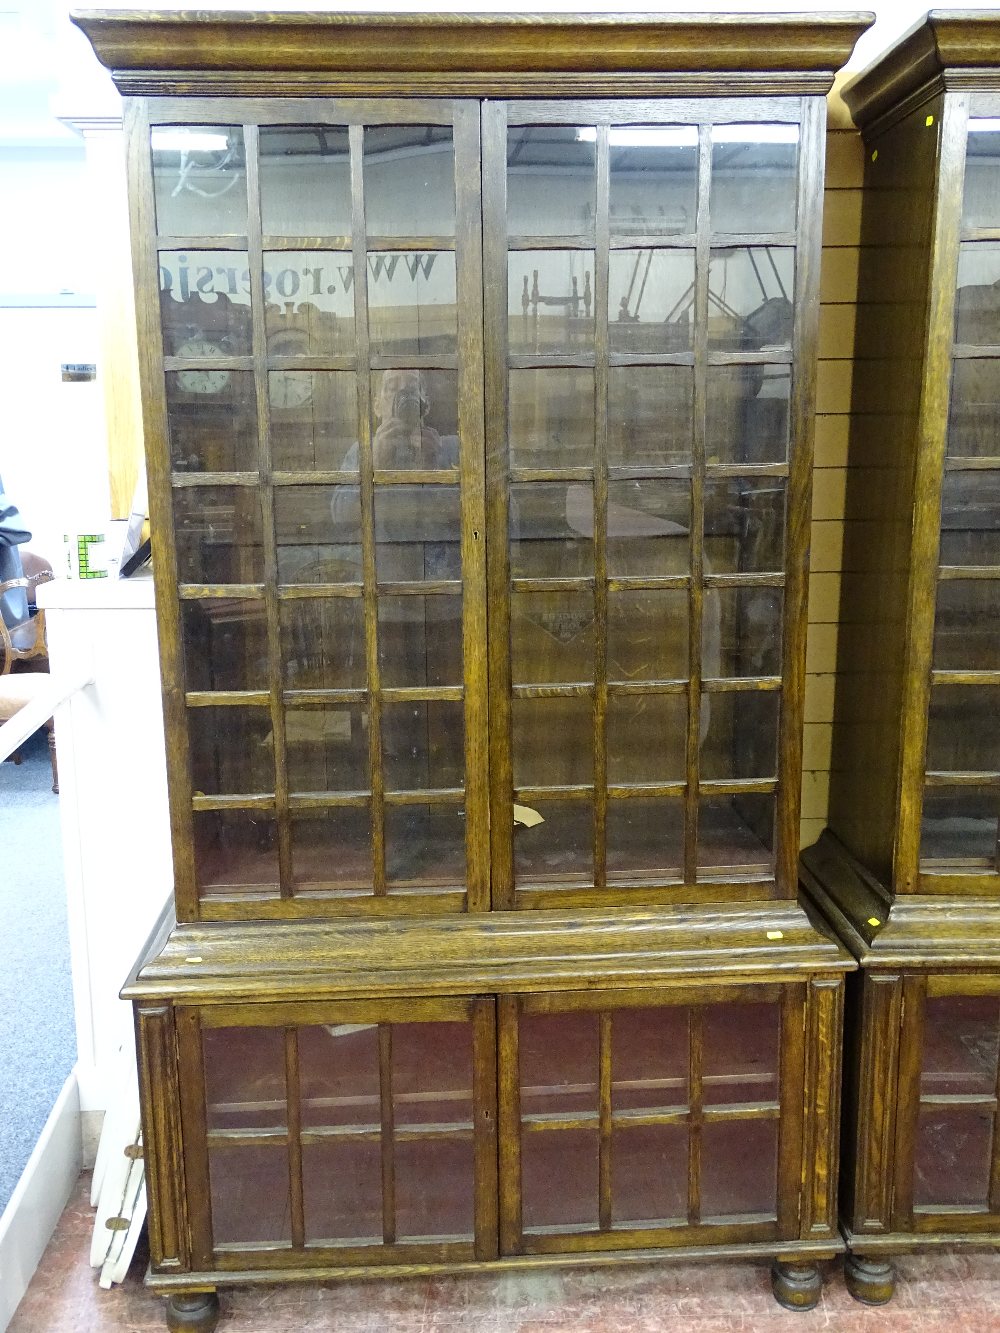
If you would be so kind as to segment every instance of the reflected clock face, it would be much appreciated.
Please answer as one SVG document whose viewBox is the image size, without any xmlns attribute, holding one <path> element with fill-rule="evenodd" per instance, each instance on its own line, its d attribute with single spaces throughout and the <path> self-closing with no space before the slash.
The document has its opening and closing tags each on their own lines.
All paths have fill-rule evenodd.
<svg viewBox="0 0 1000 1333">
<path fill-rule="evenodd" d="M 191 393 L 210 394 L 218 393 L 227 388 L 231 380 L 231 372 L 227 369 L 207 369 L 190 369 L 177 372 L 177 384 L 183 391 Z M 178 347 L 177 356 L 196 358 L 218 358 L 224 355 L 223 350 L 205 337 L 197 336 L 187 340 Z"/>
<path fill-rule="evenodd" d="M 270 372 L 268 380 L 269 388 L 269 397 L 272 408 L 276 410 L 290 410 L 303 406 L 312 399 L 313 381 L 311 372 L 280 370 Z"/>
</svg>

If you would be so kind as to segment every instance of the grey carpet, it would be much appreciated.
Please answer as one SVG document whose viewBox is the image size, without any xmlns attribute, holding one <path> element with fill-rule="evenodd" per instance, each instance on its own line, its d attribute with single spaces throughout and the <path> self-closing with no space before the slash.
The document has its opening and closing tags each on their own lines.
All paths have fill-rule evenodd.
<svg viewBox="0 0 1000 1333">
<path fill-rule="evenodd" d="M 58 797 L 51 792 L 51 773 L 44 733 L 37 734 L 23 749 L 23 763 L 0 762 L 0 1212 L 6 1205 L 64 1082 L 76 1061 L 76 1039 L 71 986 L 64 876 Z"/>
</svg>

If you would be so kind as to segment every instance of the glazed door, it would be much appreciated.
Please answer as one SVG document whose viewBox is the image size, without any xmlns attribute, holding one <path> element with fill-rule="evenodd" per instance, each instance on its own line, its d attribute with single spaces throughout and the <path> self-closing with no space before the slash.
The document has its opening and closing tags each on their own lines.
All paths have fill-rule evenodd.
<svg viewBox="0 0 1000 1333">
<path fill-rule="evenodd" d="M 817 99 L 775 98 L 752 105 L 717 100 L 487 104 L 484 109 L 487 449 L 490 605 L 491 767 L 494 905 L 524 907 L 795 896 L 814 330 L 822 108 Z"/>
<path fill-rule="evenodd" d="M 148 438 L 167 441 L 150 475 L 163 648 L 179 919 L 483 909 L 489 905 L 486 720 L 481 227 L 479 198 L 480 114 L 477 102 L 282 100 L 248 103 L 153 100 L 133 132 L 135 169 L 141 183 L 139 268 L 148 287 L 158 270 L 159 307 L 142 309 L 146 347 L 163 347 L 162 369 L 148 369 Z"/>
</svg>

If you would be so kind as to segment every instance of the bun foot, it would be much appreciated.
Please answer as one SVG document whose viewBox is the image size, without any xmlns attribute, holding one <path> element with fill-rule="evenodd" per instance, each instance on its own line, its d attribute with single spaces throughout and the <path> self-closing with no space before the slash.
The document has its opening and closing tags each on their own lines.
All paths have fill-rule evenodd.
<svg viewBox="0 0 1000 1333">
<path fill-rule="evenodd" d="M 194 1294 L 176 1295 L 169 1298 L 167 1304 L 166 1323 L 171 1333 L 213 1333 L 218 1321 L 220 1310 L 219 1298 L 215 1292 L 200 1292 Z"/>
<path fill-rule="evenodd" d="M 782 1306 L 791 1310 L 807 1311 L 815 1308 L 819 1301 L 822 1285 L 820 1273 L 815 1264 L 775 1260 L 771 1270 L 772 1288 L 775 1299 Z"/>
<path fill-rule="evenodd" d="M 864 1304 L 874 1306 L 884 1305 L 891 1300 L 895 1289 L 896 1276 L 893 1264 L 887 1260 L 866 1258 L 850 1252 L 845 1261 L 845 1277 L 847 1289 L 854 1298 Z"/>
</svg>

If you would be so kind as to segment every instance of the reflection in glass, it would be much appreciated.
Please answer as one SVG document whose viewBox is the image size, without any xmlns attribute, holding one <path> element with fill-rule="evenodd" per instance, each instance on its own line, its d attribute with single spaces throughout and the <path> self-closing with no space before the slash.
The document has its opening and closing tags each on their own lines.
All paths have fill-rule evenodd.
<svg viewBox="0 0 1000 1333">
<path fill-rule="evenodd" d="M 702 797 L 699 804 L 698 853 L 699 881 L 726 879 L 730 874 L 741 877 L 751 874 L 763 875 L 773 873 L 774 823 L 774 796 L 750 793 L 732 796 Z"/>
<path fill-rule="evenodd" d="M 950 457 L 1000 457 L 1000 358 L 956 358 L 952 364 L 952 381 L 948 430 L 948 453 Z"/>
<path fill-rule="evenodd" d="M 461 684 L 463 656 L 462 635 L 462 596 L 443 595 L 394 597 L 382 594 L 378 600 L 378 647 L 381 681 L 384 687 L 435 687 Z"/>
<path fill-rule="evenodd" d="M 593 577 L 593 488 L 591 483 L 546 482 L 511 485 L 509 515 L 511 573 L 513 577 Z"/>
<path fill-rule="evenodd" d="M 938 581 L 934 640 L 933 664 L 936 669 L 953 670 L 994 670 L 1000 660 L 1000 580 L 955 580 Z"/>
<path fill-rule="evenodd" d="M 459 788 L 464 783 L 464 735 L 463 706 L 460 701 L 433 701 L 410 700 L 402 703 L 383 703 L 381 731 L 383 764 L 386 789 L 393 791 Z"/>
<path fill-rule="evenodd" d="M 706 1005 L 703 1012 L 703 1101 L 708 1106 L 776 1102 L 779 1094 L 778 1080 L 780 1037 L 780 1017 L 778 1004 L 721 1003 Z"/>
<path fill-rule="evenodd" d="M 276 820 L 272 811 L 238 810 L 195 811 L 192 816 L 194 833 L 193 844 L 196 879 L 201 896 L 224 895 L 278 896 L 279 876 Z"/>
<path fill-rule="evenodd" d="M 608 298 L 609 342 L 612 350 L 622 352 L 672 353 L 689 351 L 692 345 L 694 289 L 694 251 L 677 249 L 612 250 L 610 257 Z"/>
<path fill-rule="evenodd" d="M 400 1022 L 393 1026 L 391 1052 L 394 1120 L 396 1130 L 411 1126 L 432 1125 L 471 1129 L 473 1113 L 473 1055 L 471 1027 L 466 1021 L 444 1022 Z"/>
<path fill-rule="evenodd" d="M 508 348 L 511 353 L 556 352 L 588 352 L 593 350 L 594 328 L 593 288 L 594 252 L 579 250 L 512 251 L 508 256 Z"/>
<path fill-rule="evenodd" d="M 457 349 L 457 310 L 455 253 L 451 252 L 381 252 L 368 255 L 368 306 L 371 355 L 399 357 L 414 354 L 454 354 Z"/>
<path fill-rule="evenodd" d="M 380 582 L 399 580 L 447 580 L 461 578 L 460 536 L 461 532 L 459 486 L 405 485 L 377 487 L 375 497 L 376 572 Z"/>
<path fill-rule="evenodd" d="M 625 1008 L 612 1012 L 611 1067 L 611 1093 L 612 1111 L 686 1109 L 688 1101 L 689 1051 L 689 1012 L 687 1007 L 678 1005 L 652 1008 Z"/>
<path fill-rule="evenodd" d="M 205 1084 L 206 1121 L 208 1130 L 282 1130 L 287 1123 L 284 1032 L 279 1028 L 206 1027 L 202 1031 L 203 1065 Z"/>
<path fill-rule="evenodd" d="M 933 684 L 928 717 L 926 765 L 927 771 L 994 772 L 1000 771 L 1000 689 L 982 685 Z"/>
<path fill-rule="evenodd" d="M 371 398 L 374 427 L 372 446 L 374 468 L 379 469 L 444 469 L 457 467 L 459 461 L 458 400 L 458 379 L 455 371 L 421 371 L 409 369 L 394 369 L 372 374 Z"/>
<path fill-rule="evenodd" d="M 685 694 L 642 694 L 609 697 L 607 704 L 607 758 L 608 782 L 614 785 L 657 784 L 683 780 L 685 775 L 685 753 L 687 722 L 687 700 Z"/>
<path fill-rule="evenodd" d="M 593 702 L 587 697 L 558 697 L 554 698 L 515 698 L 512 702 L 512 750 L 514 787 L 544 787 L 593 783 Z"/>
<path fill-rule="evenodd" d="M 958 870 L 964 862 L 979 869 L 990 869 L 996 865 L 998 845 L 998 819 L 1000 815 L 1000 800 L 996 791 L 988 789 L 950 788 L 933 787 L 924 789 L 921 834 L 921 862 L 951 863 Z"/>
<path fill-rule="evenodd" d="M 334 1137 L 318 1142 L 307 1142 L 302 1145 L 303 1202 L 305 1238 L 310 1243 L 353 1243 L 361 1245 L 382 1244 L 381 1146 L 377 1139 L 362 1141 L 340 1141 Z"/>
<path fill-rule="evenodd" d="M 598 1207 L 599 1135 L 595 1129 L 521 1132 L 521 1155 L 522 1224 L 525 1231 L 597 1229 Z"/>
<path fill-rule="evenodd" d="M 314 810 L 293 811 L 290 818 L 291 840 L 292 880 L 295 893 L 350 892 L 371 893 L 373 872 L 370 817 L 368 806 Z"/>
<path fill-rule="evenodd" d="M 955 338 L 958 343 L 976 346 L 995 346 L 1000 342 L 1000 245 L 996 242 L 965 242 L 960 245 L 957 282 Z"/>
<path fill-rule="evenodd" d="M 685 1124 L 637 1125 L 627 1124 L 612 1129 L 611 1144 L 612 1179 L 612 1213 L 615 1224 L 642 1227 L 684 1224 L 688 1216 L 688 1130 Z"/>
<path fill-rule="evenodd" d="M 520 1020 L 518 1049 L 521 1111 L 523 1116 L 557 1114 L 569 1117 L 596 1116 L 598 1111 L 598 1072 L 599 1068 L 598 1017 L 595 1012 L 572 1011 L 563 1013 L 523 1013 Z"/>
<path fill-rule="evenodd" d="M 357 400 L 355 376 L 348 372 L 271 370 L 268 375 L 268 392 L 270 407 L 270 437 L 272 466 L 279 471 L 358 470 Z"/>
<path fill-rule="evenodd" d="M 355 350 L 353 271 L 350 255 L 338 252 L 277 251 L 264 253 L 265 320 L 268 356 L 279 357 L 351 355 Z"/>
<path fill-rule="evenodd" d="M 245 235 L 247 228 L 246 159 L 243 129 L 237 126 L 164 126 L 152 126 L 150 137 L 157 230 L 162 235 Z"/>
<path fill-rule="evenodd" d="M 177 488 L 172 492 L 178 578 L 181 583 L 223 584 L 232 583 L 260 583 L 264 576 L 260 493 L 256 487 L 200 486 Z"/>
<path fill-rule="evenodd" d="M 436 888 L 464 889 L 466 876 L 465 813 L 460 805 L 407 805 L 385 809 L 386 874 L 391 890 L 398 892 Z"/>
<path fill-rule="evenodd" d="M 995 995 L 928 995 L 925 1000 L 920 1081 L 920 1095 L 984 1095 L 991 1098 L 995 1093 L 1000 1035 L 1000 999 Z"/>
<path fill-rule="evenodd" d="M 438 1136 L 416 1139 L 396 1139 L 394 1146 L 396 1221 L 396 1229 L 399 1240 L 437 1242 L 471 1240 L 474 1233 L 475 1171 L 475 1145 L 471 1134 L 459 1140 Z"/>
<path fill-rule="evenodd" d="M 1000 470 L 984 470 L 945 472 L 942 485 L 941 510 L 940 564 L 946 566 L 1000 566 Z"/>
<path fill-rule="evenodd" d="M 607 512 L 607 566 L 609 575 L 658 576 L 687 573 L 689 560 L 690 484 L 686 479 L 635 479 L 610 481 L 608 485 Z"/>
<path fill-rule="evenodd" d="M 364 129 L 364 182 L 366 226 L 369 236 L 452 236 L 455 231 L 455 161 L 451 126 L 376 125 Z"/>
<path fill-rule="evenodd" d="M 279 607 L 281 634 L 281 656 L 285 688 L 290 689 L 328 689 L 363 688 L 366 682 L 363 606 L 361 597 L 307 598 L 282 601 Z"/>
<path fill-rule="evenodd" d="M 779 588 L 722 588 L 710 586 L 704 589 L 703 600 L 704 611 L 703 642 L 709 642 L 715 636 L 719 642 L 718 670 L 712 673 L 722 677 L 775 676 L 781 672 L 783 591 Z"/>
<path fill-rule="evenodd" d="M 298 1058 L 302 1125 L 308 1128 L 331 1127 L 341 1125 L 376 1127 L 380 1124 L 380 1085 L 378 1063 L 378 1028 L 376 1024 L 331 1023 L 323 1026 L 305 1026 L 298 1029 Z"/>
<path fill-rule="evenodd" d="M 165 374 L 165 380 L 171 468 L 177 472 L 256 471 L 258 466 L 256 397 L 252 372 L 191 369 Z"/>
<path fill-rule="evenodd" d="M 517 887 L 558 888 L 563 886 L 579 888 L 593 886 L 593 809 L 590 801 L 573 801 L 554 799 L 533 799 L 532 807 L 543 816 L 544 822 L 533 827 L 516 826 L 514 834 L 514 878 Z"/>
<path fill-rule="evenodd" d="M 289 790 L 293 792 L 337 792 L 366 790 L 369 785 L 368 752 L 368 715 L 363 707 L 355 705 L 297 706 L 285 710 L 285 742 Z"/>
<path fill-rule="evenodd" d="M 274 747 L 270 713 L 267 708 L 226 706 L 189 709 L 187 716 L 191 758 L 193 794 L 266 794 L 274 792 Z"/>
<path fill-rule="evenodd" d="M 777 232 L 794 230 L 796 217 L 797 166 L 799 126 L 788 124 L 729 124 L 712 126 L 712 175 L 709 213 L 713 232 L 741 233 L 766 231 Z"/>
<path fill-rule="evenodd" d="M 742 778 L 770 778 L 776 776 L 777 744 L 780 696 L 778 691 L 753 690 L 730 693 L 713 692 L 702 696 L 702 735 L 700 773 L 704 780 L 730 780 Z"/>
<path fill-rule="evenodd" d="M 333 125 L 261 126 L 259 133 L 259 168 L 262 229 L 265 235 L 349 237 L 351 230 L 351 195 L 348 127 Z"/>
<path fill-rule="evenodd" d="M 185 670 L 185 686 L 188 691 L 262 690 L 269 689 L 267 627 L 264 601 L 247 601 L 225 598 L 213 598 L 202 601 L 184 601 L 180 603 Z"/>
<path fill-rule="evenodd" d="M 274 491 L 274 506 L 278 580 L 282 584 L 356 583 L 362 580 L 360 495 L 358 486 L 339 485 L 335 486 L 277 486 Z"/>
<path fill-rule="evenodd" d="M 985 228 L 1000 226 L 1000 136 L 997 132 L 1000 127 L 999 121 L 970 118 L 967 131 L 962 228 Z"/>
<path fill-rule="evenodd" d="M 662 798 L 635 797 L 626 799 L 610 798 L 608 802 L 606 826 L 607 860 L 607 880 L 610 885 L 624 885 L 639 882 L 670 882 L 682 879 L 684 852 L 684 822 L 683 799 L 678 797 Z"/>
<path fill-rule="evenodd" d="M 607 678 L 615 681 L 684 679 L 688 674 L 688 593 L 686 589 L 666 590 L 611 590 L 608 595 Z"/>
<path fill-rule="evenodd" d="M 781 572 L 784 563 L 785 481 L 780 478 L 709 478 L 704 483 L 705 521 L 705 551 L 707 568 L 713 573 L 764 572 Z"/>
<path fill-rule="evenodd" d="M 511 465 L 515 467 L 553 468 L 575 466 L 593 467 L 595 419 L 594 372 L 590 369 L 568 368 L 510 370 L 508 380 L 508 433 Z"/>
<path fill-rule="evenodd" d="M 913 1201 L 915 1208 L 963 1205 L 985 1211 L 989 1193 L 993 1128 L 993 1115 L 988 1107 L 937 1106 L 921 1106 L 918 1116 L 914 1150 Z"/>
<path fill-rule="evenodd" d="M 594 673 L 594 608 L 592 591 L 512 592 L 511 597 L 511 676 L 514 684 L 592 682 Z"/>
<path fill-rule="evenodd" d="M 713 248 L 709 264 L 709 298 L 708 343 L 710 350 L 753 351 L 790 347 L 793 327 L 794 249 L 762 245 Z"/>
<path fill-rule="evenodd" d="M 288 1148 L 284 1145 L 254 1144 L 250 1145 L 212 1147 L 209 1151 L 209 1172 L 211 1187 L 212 1237 L 215 1245 L 291 1245 Z"/>
<path fill-rule="evenodd" d="M 791 374 L 787 365 L 739 365 L 708 367 L 706 443 L 706 461 L 711 464 L 782 463 L 787 460 Z"/>
<path fill-rule="evenodd" d="M 550 235 L 594 237 L 596 204 L 596 132 L 593 127 L 541 126 L 510 126 L 507 131 L 507 231 L 513 237 Z"/>
<path fill-rule="evenodd" d="M 231 251 L 160 251 L 158 256 L 161 322 L 164 354 L 206 361 L 204 369 L 197 367 L 199 381 L 188 379 L 187 388 L 206 393 L 222 393 L 229 381 L 221 379 L 226 373 L 212 367 L 211 362 L 220 358 L 251 354 L 250 276 L 247 253 Z"/>
<path fill-rule="evenodd" d="M 692 465 L 693 370 L 689 367 L 659 366 L 613 366 L 608 369 L 608 461 L 610 466 L 624 466 L 665 468 Z"/>
<path fill-rule="evenodd" d="M 775 1217 L 777 1198 L 778 1119 L 729 1120 L 705 1123 L 702 1130 L 701 1173 L 701 1218 L 760 1216 Z"/>
<path fill-rule="evenodd" d="M 698 151 L 698 132 L 695 126 L 671 127 L 618 126 L 610 128 L 610 232 L 613 237 L 674 235 L 694 232 L 696 223 Z"/>
</svg>

